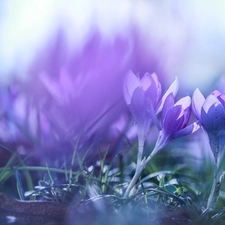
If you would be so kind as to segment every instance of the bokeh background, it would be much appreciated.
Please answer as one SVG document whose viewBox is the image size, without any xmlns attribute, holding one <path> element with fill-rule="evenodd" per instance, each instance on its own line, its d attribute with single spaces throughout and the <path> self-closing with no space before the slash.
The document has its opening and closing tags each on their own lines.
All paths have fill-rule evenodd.
<svg viewBox="0 0 225 225">
<path fill-rule="evenodd" d="M 1 1 L 0 16 L 1 35 L 0 40 L 1 56 L 0 60 L 1 82 L 8 83 L 15 76 L 22 78 L 31 76 L 29 69 L 37 56 L 43 52 L 53 48 L 56 39 L 63 39 L 61 45 L 56 46 L 62 50 L 52 59 L 57 65 L 61 54 L 62 64 L 66 64 L 74 53 L 82 52 L 85 46 L 97 32 L 99 36 L 99 45 L 107 44 L 112 47 L 118 38 L 124 40 L 127 56 L 140 58 L 132 50 L 137 46 L 140 52 L 140 44 L 145 51 L 139 60 L 144 64 L 138 71 L 150 69 L 153 63 L 156 71 L 160 67 L 163 74 L 171 79 L 175 76 L 179 77 L 182 85 L 192 88 L 205 88 L 212 84 L 213 79 L 224 73 L 224 59 L 223 55 L 225 46 L 224 42 L 225 32 L 225 6 L 222 0 L 211 1 L 207 0 L 190 1 L 164 0 L 142 0 L 104 1 L 100 0 L 94 1 L 87 0 L 81 1 L 76 0 L 62 1 L 29 1 L 24 0 L 20 1 Z M 151 59 L 149 55 L 154 55 L 156 62 Z"/>
<path fill-rule="evenodd" d="M 180 83 L 179 95 L 191 95 L 197 87 L 206 95 L 215 89 L 225 90 L 225 83 L 223 75 L 225 71 L 224 55 L 225 49 L 225 3 L 221 0 L 182 0 L 124 0 L 120 1 L 98 0 L 74 0 L 62 1 L 58 0 L 32 1 L 25 0 L 17 1 L 0 1 L 0 97 L 0 111 L 1 115 L 0 134 L 1 143 L 16 150 L 21 154 L 33 151 L 38 155 L 53 156 L 52 152 L 72 151 L 75 142 L 79 139 L 81 144 L 80 148 L 94 144 L 106 146 L 115 144 L 119 149 L 121 138 L 128 129 L 129 113 L 123 99 L 122 89 L 124 77 L 129 69 L 141 76 L 146 72 L 156 72 L 165 90 L 177 75 Z"/>
</svg>

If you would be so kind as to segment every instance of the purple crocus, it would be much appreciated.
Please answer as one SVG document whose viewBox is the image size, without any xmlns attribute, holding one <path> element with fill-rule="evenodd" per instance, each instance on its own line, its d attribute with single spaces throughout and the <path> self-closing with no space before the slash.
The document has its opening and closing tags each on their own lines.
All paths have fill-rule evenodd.
<svg viewBox="0 0 225 225">
<path fill-rule="evenodd" d="M 197 88 L 193 94 L 193 98 L 192 102 L 193 106 L 193 110 L 196 117 L 203 128 L 206 132 L 209 138 L 209 142 L 213 153 L 215 158 L 216 163 L 221 160 L 221 154 L 223 151 L 225 143 L 225 95 L 216 90 L 213 92 L 205 99 L 201 92 Z"/>
<path fill-rule="evenodd" d="M 127 75 L 125 80 L 124 91 L 124 97 L 127 104 L 135 120 L 137 125 L 138 137 L 138 149 L 137 164 L 136 168 L 135 173 L 124 195 L 124 199 L 128 196 L 130 191 L 137 181 L 142 171 L 152 157 L 153 155 L 152 153 L 147 159 L 143 158 L 143 153 L 144 145 L 150 126 L 152 122 L 157 126 L 159 130 L 162 130 L 156 115 L 163 110 L 164 112 L 163 106 L 165 102 L 168 98 L 168 96 L 175 96 L 177 92 L 178 88 L 178 83 L 176 78 L 172 84 L 161 99 L 161 85 L 157 78 L 156 74 L 152 74 L 146 73 L 141 79 L 134 74 L 130 71 Z"/>
<path fill-rule="evenodd" d="M 138 163 L 141 160 L 143 152 L 144 143 L 146 139 L 152 120 L 156 125 L 160 130 L 160 126 L 156 117 L 155 111 L 156 107 L 159 102 L 161 95 L 161 85 L 156 74 L 152 74 L 146 73 L 141 79 L 132 72 L 130 70 L 125 78 L 124 89 L 124 95 L 125 101 L 129 108 L 136 122 L 137 126 L 139 144 L 139 148 Z"/>
<path fill-rule="evenodd" d="M 164 147 L 167 143 L 173 139 L 190 134 L 196 131 L 199 127 L 198 123 L 194 123 L 188 126 L 186 125 L 188 124 L 191 113 L 191 98 L 188 96 L 182 98 L 178 101 L 175 103 L 173 94 L 169 94 L 166 99 L 163 106 L 162 111 L 162 129 L 159 134 L 157 142 L 154 150 L 153 151 L 154 154 L 159 150 Z"/>
<path fill-rule="evenodd" d="M 223 178 L 223 166 L 225 162 L 225 102 L 225 95 L 217 90 L 213 92 L 205 99 L 201 92 L 197 88 L 193 94 L 192 102 L 193 104 L 193 110 L 196 117 L 203 128 L 206 132 L 208 136 L 211 149 L 213 153 L 215 161 L 214 162 L 214 173 L 213 182 L 210 194 L 208 200 L 207 205 L 207 209 L 211 209 L 214 210 L 218 199 Z"/>
<path fill-rule="evenodd" d="M 178 90 L 178 84 L 177 77 L 175 80 L 170 86 L 163 96 L 161 98 L 161 85 L 156 74 L 154 73 L 152 74 L 146 73 L 141 79 L 132 72 L 130 70 L 125 78 L 124 91 L 124 97 L 127 104 L 135 120 L 137 125 L 138 139 L 139 144 L 138 157 L 137 164 L 139 164 L 142 158 L 144 145 L 150 126 L 152 122 L 156 125 L 159 130 L 162 130 L 161 126 L 158 121 L 157 114 L 161 112 L 164 104 L 168 96 L 170 95 L 174 97 Z"/>
</svg>

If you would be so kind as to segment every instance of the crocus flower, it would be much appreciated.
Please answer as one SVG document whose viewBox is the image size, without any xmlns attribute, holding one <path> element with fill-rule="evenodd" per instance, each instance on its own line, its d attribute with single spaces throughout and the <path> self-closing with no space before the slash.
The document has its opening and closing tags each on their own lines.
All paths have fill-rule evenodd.
<svg viewBox="0 0 225 225">
<path fill-rule="evenodd" d="M 225 143 L 225 95 L 216 90 L 213 92 L 205 99 L 201 92 L 197 88 L 193 94 L 193 98 L 192 102 L 193 106 L 193 110 L 196 117 L 203 128 L 206 132 L 209 138 L 209 142 L 213 153 L 215 158 L 216 163 L 221 160 L 221 154 L 223 151 Z"/>
<path fill-rule="evenodd" d="M 134 74 L 134 73 L 130 71 L 127 75 L 125 79 L 124 86 L 124 95 L 125 101 L 127 104 L 136 121 L 138 126 L 143 123 L 146 122 L 146 118 L 150 119 L 149 118 L 148 110 L 149 111 L 150 111 L 149 107 L 155 109 L 158 102 L 159 102 L 161 95 L 161 85 L 156 74 L 152 74 L 146 73 L 141 79 Z"/>
<path fill-rule="evenodd" d="M 205 99 L 201 92 L 197 88 L 193 94 L 192 103 L 193 101 L 193 110 L 197 119 L 203 128 L 206 132 L 208 136 L 211 149 L 214 155 L 214 173 L 213 182 L 210 194 L 208 200 L 207 205 L 207 209 L 211 209 L 214 210 L 218 199 L 223 178 L 223 167 L 225 160 L 225 148 L 224 150 L 225 142 L 225 95 L 216 90 L 213 92 Z"/>
<path fill-rule="evenodd" d="M 176 83 L 173 83 L 164 95 L 157 108 L 157 112 L 163 111 L 161 116 L 162 120 L 162 128 L 159 132 L 158 138 L 155 146 L 152 152 L 147 158 L 142 160 L 142 162 L 136 172 L 127 189 L 124 196 L 126 197 L 131 189 L 132 186 L 134 185 L 141 173 L 144 168 L 149 162 L 155 154 L 173 139 L 186 135 L 190 134 L 196 131 L 199 127 L 198 123 L 196 122 L 188 126 L 186 125 L 188 124 L 191 112 L 191 97 L 187 96 L 174 103 L 174 92 L 171 90 L 175 90 L 177 86 Z"/>
<path fill-rule="evenodd" d="M 156 114 L 160 112 L 163 108 L 164 103 L 168 95 L 175 96 L 178 89 L 178 84 L 177 79 L 172 83 L 167 91 L 161 99 L 161 85 L 158 80 L 156 74 L 152 74 L 146 73 L 141 79 L 135 75 L 130 71 L 127 75 L 125 80 L 124 91 L 124 97 L 127 104 L 133 116 L 136 121 L 138 134 L 138 151 L 137 164 L 135 174 L 132 179 L 124 195 L 125 199 L 128 196 L 130 191 L 138 179 L 142 171 L 152 156 L 152 154 L 148 157 L 148 161 L 142 158 L 143 154 L 144 145 L 149 128 L 152 122 L 157 126 L 160 131 L 162 129 L 158 121 Z"/>
<path fill-rule="evenodd" d="M 152 74 L 146 73 L 141 79 L 134 74 L 134 73 L 130 71 L 125 78 L 124 93 L 125 102 L 126 102 L 136 122 L 137 126 L 138 135 L 139 143 L 139 154 L 138 161 L 140 162 L 142 156 L 144 143 L 146 139 L 148 131 L 152 121 L 153 120 L 160 130 L 160 128 L 155 112 L 156 107 L 160 99 L 161 95 L 161 85 L 157 78 L 156 74 Z"/>
<path fill-rule="evenodd" d="M 139 147 L 138 163 L 140 163 L 141 158 L 142 158 L 144 143 L 146 139 L 149 128 L 152 122 L 157 126 L 159 130 L 162 130 L 161 126 L 158 121 L 156 114 L 162 111 L 163 106 L 165 101 L 169 95 L 175 96 L 178 90 L 178 83 L 177 79 L 172 83 L 162 98 L 161 95 L 161 85 L 156 74 L 154 73 L 152 74 L 146 73 L 141 79 L 134 74 L 131 70 L 127 75 L 125 79 L 124 92 L 124 97 L 127 104 L 136 122 L 137 126 L 138 135 Z"/>
<path fill-rule="evenodd" d="M 162 129 L 159 134 L 157 142 L 154 150 L 153 151 L 154 154 L 159 150 L 165 146 L 170 141 L 173 139 L 190 134 L 196 131 L 199 127 L 198 123 L 194 123 L 188 126 L 186 125 L 188 124 L 191 113 L 191 97 L 187 96 L 181 99 L 175 103 L 174 100 L 174 96 L 172 93 L 167 96 L 162 109 Z"/>
</svg>

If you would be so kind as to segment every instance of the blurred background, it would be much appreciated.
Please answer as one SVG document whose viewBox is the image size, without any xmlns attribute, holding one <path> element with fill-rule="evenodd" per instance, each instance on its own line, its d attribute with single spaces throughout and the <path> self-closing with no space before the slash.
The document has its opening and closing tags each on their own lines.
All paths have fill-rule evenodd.
<svg viewBox="0 0 225 225">
<path fill-rule="evenodd" d="M 23 79 L 31 76 L 30 67 L 38 56 L 56 48 L 58 52 L 54 55 L 54 59 L 49 59 L 56 64 L 65 66 L 75 53 L 80 54 L 93 37 L 98 35 L 99 40 L 98 47 L 106 45 L 114 49 L 113 45 L 119 39 L 125 41 L 121 44 L 126 51 L 125 60 L 131 57 L 142 62 L 143 66 L 136 70 L 142 72 L 155 66 L 152 70 L 160 70 L 162 74 L 172 81 L 175 76 L 178 76 L 182 85 L 193 89 L 197 87 L 206 88 L 211 85 L 213 80 L 224 73 L 223 55 L 225 47 L 225 3 L 221 0 L 212 1 L 208 0 L 186 0 L 182 1 L 174 0 L 143 0 L 137 1 L 133 0 L 111 1 L 70 0 L 66 3 L 60 0 L 32 1 L 23 0 L 19 1 L 1 1 L 0 22 L 1 29 L 0 46 L 1 51 L 0 66 L 1 82 L 8 83 L 16 76 Z M 142 53 L 140 60 L 134 49 Z M 114 51 L 108 52 L 108 58 Z M 57 39 L 61 43 L 55 43 Z M 42 57 L 42 61 L 47 60 Z"/>
<path fill-rule="evenodd" d="M 122 89 L 124 77 L 129 69 L 141 76 L 146 72 L 156 72 L 163 86 L 164 92 L 177 75 L 180 83 L 180 94 L 191 95 L 197 87 L 206 95 L 215 89 L 225 90 L 225 81 L 223 75 L 225 71 L 224 55 L 225 49 L 225 3 L 221 0 L 182 0 L 124 0 L 120 1 L 100 0 L 70 0 L 66 1 L 56 0 L 31 1 L 25 0 L 17 1 L 0 1 L 0 109 L 0 141 L 11 148 L 15 148 L 22 154 L 38 148 L 37 154 L 49 155 L 53 151 L 72 151 L 75 142 L 79 139 L 82 147 L 95 143 L 106 145 L 114 143 L 118 147 L 129 121 L 128 111 L 123 99 Z"/>
</svg>

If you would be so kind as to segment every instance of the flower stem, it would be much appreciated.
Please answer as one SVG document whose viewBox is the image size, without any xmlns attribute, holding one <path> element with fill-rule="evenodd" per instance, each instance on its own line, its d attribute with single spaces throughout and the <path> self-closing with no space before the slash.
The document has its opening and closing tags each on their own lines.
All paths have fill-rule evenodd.
<svg viewBox="0 0 225 225">
<path fill-rule="evenodd" d="M 210 195 L 208 199 L 207 205 L 207 209 L 212 209 L 213 211 L 216 207 L 216 206 L 219 196 L 221 186 L 224 176 L 224 172 L 220 171 L 218 171 L 218 167 L 216 166 L 215 165 L 214 171 L 214 175 L 213 184 L 211 190 Z"/>
<path fill-rule="evenodd" d="M 138 165 L 138 162 L 136 168 L 135 173 L 128 186 L 123 197 L 123 198 L 127 198 L 129 195 L 131 190 L 137 182 L 142 172 L 145 167 L 155 154 L 155 149 L 153 149 L 152 153 L 149 155 L 147 159 L 143 159 Z"/>
<path fill-rule="evenodd" d="M 140 165 L 142 160 L 144 147 L 144 142 L 146 141 L 142 140 L 139 140 L 138 149 L 137 161 L 136 170 Z"/>
<path fill-rule="evenodd" d="M 155 146 L 153 150 L 149 156 L 148 155 L 147 159 L 142 159 L 143 157 L 144 144 L 145 140 L 144 138 L 139 138 L 139 145 L 137 159 L 137 163 L 135 171 L 135 173 L 128 186 L 125 192 L 123 197 L 124 199 L 128 197 L 129 197 L 130 192 L 131 190 L 137 182 L 142 172 L 145 167 L 156 153 L 163 147 L 165 146 L 167 139 L 162 136 L 163 134 L 164 133 L 160 132 Z"/>
<path fill-rule="evenodd" d="M 127 188 L 123 197 L 123 198 L 127 198 L 128 197 L 131 190 L 137 182 L 144 168 L 144 165 L 141 165 L 145 162 L 142 159 L 143 155 L 144 145 L 145 140 L 143 138 L 139 138 L 138 145 L 138 149 L 137 162 L 134 176 L 133 177 Z"/>
<path fill-rule="evenodd" d="M 144 164 L 138 167 L 136 167 L 135 173 L 126 190 L 123 197 L 124 199 L 128 197 L 129 197 L 130 192 L 131 190 L 137 182 L 144 168 Z"/>
</svg>

